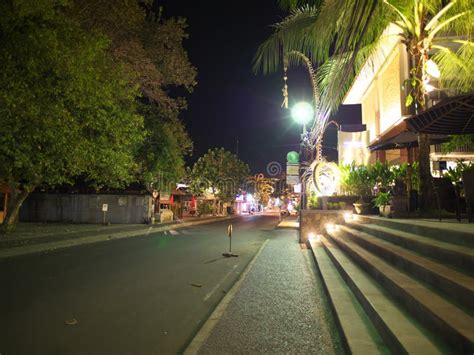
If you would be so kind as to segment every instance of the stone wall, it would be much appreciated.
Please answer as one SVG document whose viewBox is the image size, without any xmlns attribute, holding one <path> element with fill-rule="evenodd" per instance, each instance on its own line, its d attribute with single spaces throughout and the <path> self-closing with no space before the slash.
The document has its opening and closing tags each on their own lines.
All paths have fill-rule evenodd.
<svg viewBox="0 0 474 355">
<path fill-rule="evenodd" d="M 104 216 L 102 209 L 103 204 L 108 204 L 108 210 L 106 213 L 106 222 L 111 223 L 122 223 L 139 224 L 149 220 L 152 212 L 152 197 L 148 195 L 119 195 L 97 194 L 63 194 L 33 193 L 26 200 L 20 210 L 20 221 L 25 222 L 56 222 L 79 223 L 102 223 Z"/>
<path fill-rule="evenodd" d="M 328 223 L 340 224 L 344 223 L 344 213 L 348 211 L 338 210 L 300 210 L 300 243 L 306 243 L 311 232 L 315 235 L 319 234 L 323 234 L 325 231 L 325 225 Z"/>
</svg>

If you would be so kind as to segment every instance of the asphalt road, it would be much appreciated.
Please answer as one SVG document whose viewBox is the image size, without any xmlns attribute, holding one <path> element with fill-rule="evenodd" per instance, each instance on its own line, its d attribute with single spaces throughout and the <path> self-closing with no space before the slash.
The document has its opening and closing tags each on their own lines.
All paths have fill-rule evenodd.
<svg viewBox="0 0 474 355">
<path fill-rule="evenodd" d="M 164 354 L 182 352 L 185 347 L 225 294 L 232 286 L 266 239 L 270 237 L 278 221 L 278 217 L 264 216 L 247 216 L 232 220 L 233 230 L 232 251 L 240 256 L 236 258 L 223 258 L 222 253 L 228 250 L 227 221 L 126 239 L 81 246 L 52 252 L 13 258 L 0 261 L 0 355 L 27 354 Z M 76 320 L 72 326 L 65 323 L 70 320 Z"/>
</svg>

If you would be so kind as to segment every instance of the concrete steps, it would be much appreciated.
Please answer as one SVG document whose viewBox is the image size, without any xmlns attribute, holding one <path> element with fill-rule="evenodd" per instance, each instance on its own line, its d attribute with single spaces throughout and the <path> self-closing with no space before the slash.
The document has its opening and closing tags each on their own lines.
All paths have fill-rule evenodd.
<svg viewBox="0 0 474 355">
<path fill-rule="evenodd" d="M 327 254 L 352 292 L 367 315 L 373 323 L 379 335 L 383 340 L 387 346 L 390 352 L 399 353 L 428 354 L 435 354 L 443 352 L 439 345 L 432 339 L 426 336 L 418 323 L 409 317 L 407 313 L 403 312 L 397 304 L 391 300 L 389 296 L 367 274 L 350 259 L 346 255 L 337 245 L 328 239 L 322 236 L 321 241 Z M 344 333 L 354 327 L 354 318 L 347 320 L 347 326 L 343 328 Z M 353 353 L 372 353 L 374 352 L 350 351 Z M 318 258 L 318 264 L 321 269 L 325 267 L 319 264 Z M 334 292 L 328 287 L 330 294 Z"/>
<path fill-rule="evenodd" d="M 371 335 L 373 349 L 364 351 L 354 345 L 348 347 L 352 353 L 380 353 L 386 349 L 376 340 L 381 338 L 391 353 L 416 353 L 423 354 L 440 353 L 474 354 L 474 306 L 473 249 L 470 245 L 474 234 L 460 228 L 452 233 L 448 230 L 437 230 L 437 234 L 444 234 L 440 238 L 427 223 L 408 220 L 405 227 L 400 221 L 394 222 L 388 219 L 364 218 L 341 225 L 310 241 L 315 258 L 337 318 L 344 308 L 345 317 L 354 318 L 363 323 L 365 318 L 356 311 L 361 307 L 375 328 L 379 338 L 369 331 L 372 327 L 365 325 L 368 334 L 359 337 L 366 346 Z M 351 320 L 339 321 L 342 332 L 348 332 L 351 326 Z M 344 302 L 341 293 L 344 285 L 337 284 L 343 281 L 350 290 Z M 350 297 L 355 297 L 358 302 L 351 307 Z"/>
<path fill-rule="evenodd" d="M 324 281 L 325 290 L 331 305 L 342 336 L 343 342 L 348 353 L 357 354 L 388 354 L 389 351 L 368 316 L 364 311 L 330 259 L 321 242 L 310 240 L 311 246 L 321 276 Z"/>
<path fill-rule="evenodd" d="M 467 312 L 474 312 L 474 278 L 470 276 L 446 266 L 439 262 L 424 257 L 412 251 L 378 238 L 354 228 L 350 228 L 346 226 L 339 226 L 339 231 L 346 236 L 364 248 L 381 257 L 386 261 L 408 273 L 438 289 L 458 303 L 465 307 Z M 356 227 L 358 223 L 350 223 L 350 227 Z"/>
<path fill-rule="evenodd" d="M 431 221 L 412 219 L 394 219 L 381 217 L 357 215 L 357 220 L 363 223 L 371 223 L 390 228 L 396 230 L 403 231 L 417 235 L 453 244 L 461 245 L 474 248 L 474 225 L 465 225 L 458 222 L 454 223 L 442 223 L 430 220 Z"/>
<path fill-rule="evenodd" d="M 445 264 L 449 264 L 467 274 L 474 275 L 474 251 L 473 247 L 469 247 L 462 245 L 454 244 L 411 233 L 398 229 L 391 228 L 376 224 L 368 223 L 370 224 L 351 221 L 346 223 L 353 228 L 367 233 L 371 235 L 385 240 L 424 255 Z M 438 231 L 439 234 L 447 234 L 440 231 Z"/>
</svg>

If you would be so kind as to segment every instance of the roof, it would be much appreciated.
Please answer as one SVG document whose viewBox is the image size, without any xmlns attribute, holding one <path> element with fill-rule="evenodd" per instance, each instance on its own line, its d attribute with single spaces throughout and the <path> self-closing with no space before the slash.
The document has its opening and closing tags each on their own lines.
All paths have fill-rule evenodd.
<svg viewBox="0 0 474 355">
<path fill-rule="evenodd" d="M 442 101 L 438 104 L 426 110 L 419 114 L 406 119 L 407 127 L 412 131 L 417 133 L 440 134 L 448 134 L 452 135 L 461 134 L 474 134 L 474 91 L 468 94 L 452 97 Z"/>
<path fill-rule="evenodd" d="M 372 151 L 381 150 L 385 150 L 405 148 L 409 148 L 418 146 L 418 138 L 417 133 L 409 130 L 407 124 L 407 119 L 404 119 L 391 127 L 381 136 L 372 144 L 368 146 L 368 149 Z M 430 136 L 431 144 L 437 144 L 445 142 L 449 140 L 448 135 L 444 134 L 438 134 Z"/>
</svg>

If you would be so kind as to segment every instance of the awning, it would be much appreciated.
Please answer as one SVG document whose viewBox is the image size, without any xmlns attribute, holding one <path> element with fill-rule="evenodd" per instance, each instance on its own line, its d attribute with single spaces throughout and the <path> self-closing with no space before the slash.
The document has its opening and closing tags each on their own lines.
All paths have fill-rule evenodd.
<svg viewBox="0 0 474 355">
<path fill-rule="evenodd" d="M 474 134 L 474 92 L 469 94 L 452 97 L 447 99 L 419 114 L 406 119 L 407 127 L 412 131 L 416 133 L 441 134 L 448 134 L 452 135 L 461 134 Z"/>
<path fill-rule="evenodd" d="M 368 146 L 369 151 L 375 150 L 396 149 L 394 148 L 384 148 L 386 143 L 393 144 L 393 138 L 398 136 L 403 132 L 408 130 L 406 124 L 405 120 L 401 120 L 387 129 L 383 134 L 377 137 L 375 142 Z"/>
<path fill-rule="evenodd" d="M 406 130 L 398 134 L 393 137 L 383 140 L 379 140 L 375 143 L 369 146 L 368 149 L 372 151 L 381 150 L 387 150 L 396 149 L 417 147 L 418 145 L 417 134 L 411 131 Z M 449 136 L 436 134 L 437 135 L 430 135 L 430 144 L 438 144 L 446 142 L 449 140 Z"/>
</svg>

